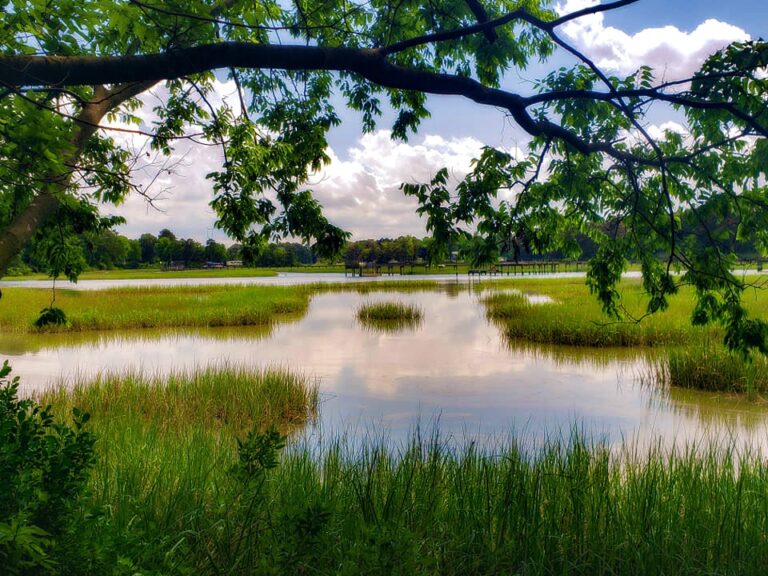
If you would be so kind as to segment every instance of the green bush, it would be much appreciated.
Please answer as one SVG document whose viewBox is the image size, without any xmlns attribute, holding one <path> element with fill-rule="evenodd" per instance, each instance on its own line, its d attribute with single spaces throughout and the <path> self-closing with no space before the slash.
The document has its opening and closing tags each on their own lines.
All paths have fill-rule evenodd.
<svg viewBox="0 0 768 576">
<path fill-rule="evenodd" d="M 29 399 L 18 399 L 19 377 L 9 379 L 11 369 L 6 360 L 0 370 L 0 492 L 0 566 L 4 567 L 3 574 L 26 574 L 53 573 L 57 571 L 58 557 L 72 554 L 62 545 L 71 526 L 90 471 L 94 463 L 94 437 L 84 428 L 90 416 L 79 410 L 74 410 L 71 426 L 54 420 L 50 406 L 44 407 Z"/>
</svg>

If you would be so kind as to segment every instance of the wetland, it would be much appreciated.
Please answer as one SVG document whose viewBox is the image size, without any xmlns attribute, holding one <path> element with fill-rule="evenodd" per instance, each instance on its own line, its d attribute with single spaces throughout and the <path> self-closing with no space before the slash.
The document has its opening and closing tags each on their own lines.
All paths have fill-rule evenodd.
<svg viewBox="0 0 768 576">
<path fill-rule="evenodd" d="M 93 465 L 82 500 L 74 512 L 79 536 L 91 543 L 76 554 L 79 567 L 87 555 L 95 573 L 123 564 L 131 573 L 161 574 L 348 573 L 415 574 L 570 573 L 760 573 L 766 560 L 768 412 L 762 393 L 760 358 L 740 377 L 735 358 L 719 348 L 720 329 L 690 326 L 690 294 L 681 293 L 668 312 L 637 323 L 606 322 L 579 277 L 447 284 L 431 279 L 395 282 L 252 286 L 117 287 L 105 290 L 58 290 L 55 303 L 67 311 L 67 325 L 32 329 L 35 312 L 50 302 L 51 292 L 21 287 L 3 288 L 0 352 L 21 379 L 20 395 L 50 406 L 59 420 L 75 422 L 72 409 L 88 411 L 95 442 Z M 715 358 L 709 372 L 698 370 L 697 378 L 712 385 L 680 385 L 670 376 L 703 366 L 702 358 Z M 622 286 L 628 311 L 642 310 L 642 287 L 630 278 Z M 749 303 L 754 314 L 764 314 L 768 301 L 758 292 Z"/>
</svg>

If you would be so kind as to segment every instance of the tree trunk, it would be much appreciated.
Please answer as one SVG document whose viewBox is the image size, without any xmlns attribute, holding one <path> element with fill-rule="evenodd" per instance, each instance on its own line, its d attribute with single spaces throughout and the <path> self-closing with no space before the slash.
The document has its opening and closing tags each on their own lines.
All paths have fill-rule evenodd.
<svg viewBox="0 0 768 576">
<path fill-rule="evenodd" d="M 60 197 L 66 194 L 71 185 L 72 170 L 63 173 L 50 175 L 47 180 L 27 207 L 17 214 L 9 225 L 0 232 L 0 278 L 6 274 L 11 261 L 34 235 L 60 207 Z M 99 130 L 99 124 L 106 113 L 152 86 L 155 82 L 137 82 L 128 84 L 118 85 L 108 91 L 102 86 L 95 87 L 92 99 L 84 105 L 74 122 L 73 133 L 71 140 L 71 148 L 65 155 L 64 166 L 76 166 L 88 140 Z"/>
</svg>

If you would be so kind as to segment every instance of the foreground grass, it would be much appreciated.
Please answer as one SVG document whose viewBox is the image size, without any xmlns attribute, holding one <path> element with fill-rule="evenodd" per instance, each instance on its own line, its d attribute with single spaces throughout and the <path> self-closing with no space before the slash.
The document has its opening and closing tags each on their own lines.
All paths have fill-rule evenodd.
<svg viewBox="0 0 768 576">
<path fill-rule="evenodd" d="M 92 381 L 77 381 L 45 392 L 37 399 L 43 404 L 51 403 L 58 417 L 66 418 L 76 406 L 91 413 L 90 429 L 97 435 L 97 464 L 91 477 L 89 510 L 99 511 L 94 518 L 89 511 L 83 521 L 82 545 L 93 558 L 93 570 L 80 566 L 77 573 L 101 573 L 115 565 L 127 574 L 165 574 L 163 566 L 173 547 L 193 538 L 191 530 L 201 521 L 226 516 L 228 506 L 233 504 L 237 486 L 229 471 L 237 460 L 237 440 L 250 431 L 261 432 L 273 428 L 287 435 L 315 417 L 319 395 L 315 384 L 303 376 L 283 370 L 256 371 L 233 365 L 223 364 L 189 372 L 176 372 L 166 377 L 150 376 L 140 372 L 103 375 Z"/>
<path fill-rule="evenodd" d="M 400 448 L 374 438 L 352 441 L 326 438 L 320 445 L 295 445 L 279 455 L 280 441 L 272 434 L 253 435 L 237 448 L 245 430 L 276 425 L 287 431 L 307 420 L 316 408 L 317 394 L 305 380 L 285 372 L 252 373 L 226 366 L 189 374 L 174 374 L 167 381 L 129 373 L 76 384 L 74 390 L 49 392 L 42 401 L 51 401 L 60 415 L 77 404 L 91 411 L 99 457 L 91 482 L 91 495 L 76 544 L 89 563 L 81 563 L 78 573 L 239 575 L 280 574 L 656 574 L 763 574 L 768 555 L 768 470 L 758 455 L 737 454 L 733 448 L 704 443 L 693 449 L 610 449 L 577 436 L 554 438 L 537 448 L 516 437 L 481 451 L 471 443 L 459 449 L 436 434 L 427 440 L 418 435 Z"/>
</svg>

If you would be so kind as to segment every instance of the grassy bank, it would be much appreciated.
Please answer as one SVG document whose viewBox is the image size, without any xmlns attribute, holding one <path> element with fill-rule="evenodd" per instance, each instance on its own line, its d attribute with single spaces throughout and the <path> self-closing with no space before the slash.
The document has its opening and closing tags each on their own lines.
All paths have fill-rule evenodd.
<svg viewBox="0 0 768 576">
<path fill-rule="evenodd" d="M 56 290 L 55 306 L 64 310 L 68 321 L 66 325 L 45 327 L 46 332 L 74 332 L 78 331 L 240 326 L 267 326 L 276 321 L 293 318 L 306 311 L 313 294 L 331 291 L 350 291 L 364 294 L 381 290 L 420 291 L 438 289 L 438 284 L 433 281 L 393 281 L 365 283 L 353 282 L 345 284 L 321 283 L 297 286 L 220 285 L 214 286 L 128 287 L 100 290 Z M 5 288 L 0 306 L 0 330 L 9 333 L 38 333 L 33 324 L 42 309 L 51 303 L 51 291 L 32 288 Z"/>
<path fill-rule="evenodd" d="M 278 275 L 275 269 L 253 268 L 245 268 L 206 269 L 192 269 L 173 271 L 154 268 L 99 270 L 84 271 L 79 277 L 80 280 L 115 280 L 138 279 L 179 279 L 194 278 L 269 277 Z M 50 277 L 45 274 L 31 274 L 29 275 L 7 277 L 8 280 L 18 281 L 33 280 L 45 280 L 50 281 Z"/>
<path fill-rule="evenodd" d="M 714 327 L 699 328 L 692 326 L 690 318 L 694 303 L 692 291 L 685 289 L 670 299 L 670 307 L 667 311 L 655 314 L 640 321 L 613 321 L 604 315 L 596 298 L 590 294 L 582 278 L 549 280 L 525 280 L 514 285 L 521 291 L 493 293 L 483 298 L 488 317 L 498 324 L 508 338 L 540 343 L 599 347 L 622 346 L 657 346 L 687 344 L 701 341 L 706 338 L 717 338 L 718 330 Z M 620 286 L 623 305 L 633 318 L 642 318 L 647 301 L 640 282 L 636 280 L 624 280 Z M 552 299 L 551 303 L 531 303 L 527 295 L 546 296 Z M 768 294 L 760 299 L 760 305 L 768 310 Z"/>
<path fill-rule="evenodd" d="M 55 306 L 64 309 L 69 323 L 65 326 L 46 328 L 55 331 L 111 330 L 118 329 L 267 325 L 279 318 L 306 312 L 311 293 L 303 287 L 246 286 L 178 286 L 170 287 L 121 288 L 93 291 L 57 290 Z M 0 306 L 0 329 L 9 332 L 34 332 L 33 322 L 42 308 L 50 305 L 51 291 L 35 289 L 8 288 L 3 290 L 3 300 Z"/>
</svg>

